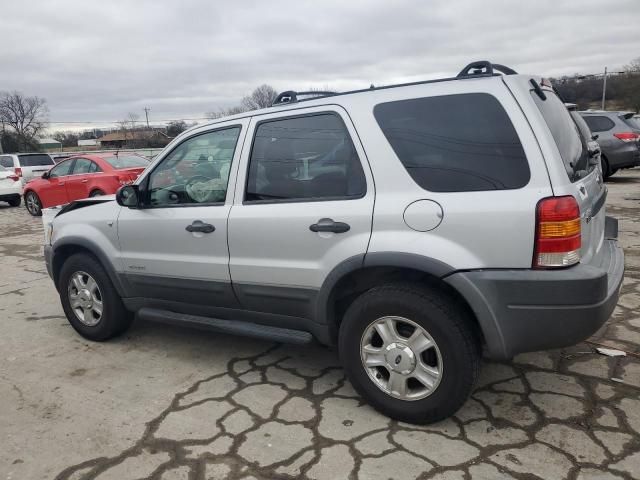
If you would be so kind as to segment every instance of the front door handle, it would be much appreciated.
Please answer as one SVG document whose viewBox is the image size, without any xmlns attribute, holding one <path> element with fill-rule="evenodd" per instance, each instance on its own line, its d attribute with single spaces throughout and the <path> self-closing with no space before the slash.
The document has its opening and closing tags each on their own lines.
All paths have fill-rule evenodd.
<svg viewBox="0 0 640 480">
<path fill-rule="evenodd" d="M 83 179 L 82 178 L 81 183 L 87 183 L 88 181 L 88 179 Z"/>
<path fill-rule="evenodd" d="M 322 218 L 317 223 L 310 225 L 309 229 L 313 232 L 325 232 L 340 233 L 344 233 L 350 230 L 350 225 L 346 223 L 342 222 L 336 222 L 330 218 Z"/>
<path fill-rule="evenodd" d="M 211 233 L 215 231 L 215 227 L 211 224 L 205 223 L 199 220 L 195 220 L 191 225 L 186 226 L 186 231 L 193 233 L 194 232 L 207 233 Z"/>
</svg>

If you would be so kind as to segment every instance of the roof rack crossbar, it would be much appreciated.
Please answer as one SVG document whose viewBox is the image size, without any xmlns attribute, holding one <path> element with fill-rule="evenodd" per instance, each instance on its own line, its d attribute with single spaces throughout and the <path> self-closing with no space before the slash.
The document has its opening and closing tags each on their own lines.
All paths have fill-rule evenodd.
<svg viewBox="0 0 640 480">
<path fill-rule="evenodd" d="M 279 94 L 273 102 L 271 106 L 275 106 L 285 104 L 294 103 L 298 101 L 298 96 L 306 96 L 323 97 L 335 95 L 338 93 L 334 91 L 286 91 Z"/>
<path fill-rule="evenodd" d="M 500 64 L 493 64 L 488 61 L 484 60 L 470 63 L 459 72 L 456 78 L 463 78 L 479 76 L 494 76 L 496 71 L 507 75 L 514 75 L 518 73 L 510 68 Z"/>
</svg>

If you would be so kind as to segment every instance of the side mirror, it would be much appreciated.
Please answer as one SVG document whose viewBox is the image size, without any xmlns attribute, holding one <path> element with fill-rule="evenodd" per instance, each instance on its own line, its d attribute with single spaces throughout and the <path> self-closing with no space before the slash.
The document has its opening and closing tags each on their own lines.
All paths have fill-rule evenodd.
<svg viewBox="0 0 640 480">
<path fill-rule="evenodd" d="M 49 179 L 50 177 L 50 172 L 48 171 L 46 172 L 44 172 L 41 177 L 43 179 Z"/>
<path fill-rule="evenodd" d="M 119 205 L 130 208 L 138 208 L 139 204 L 139 194 L 138 185 L 125 185 L 118 189 L 116 193 L 116 200 Z"/>
</svg>

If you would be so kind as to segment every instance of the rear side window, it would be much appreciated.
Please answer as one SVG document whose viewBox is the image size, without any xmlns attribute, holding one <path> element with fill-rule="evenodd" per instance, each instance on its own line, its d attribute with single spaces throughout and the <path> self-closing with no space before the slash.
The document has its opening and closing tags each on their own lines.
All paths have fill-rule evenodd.
<svg viewBox="0 0 640 480">
<path fill-rule="evenodd" d="M 530 178 L 529 166 L 521 143 L 507 114 L 496 98 L 489 94 L 474 93 L 412 99 L 379 104 L 374 109 L 375 118 L 400 161 L 416 183 L 426 190 L 437 192 L 452 192 L 515 189 L 525 186 Z"/>
<path fill-rule="evenodd" d="M 592 132 L 600 132 L 607 131 L 613 128 L 615 124 L 612 120 L 604 116 L 596 116 L 588 115 L 583 117 L 585 121 L 588 125 Z"/>
<path fill-rule="evenodd" d="M 550 91 L 546 91 L 546 100 L 542 100 L 536 93 L 532 91 L 531 95 L 542 115 L 552 135 L 557 146 L 569 178 L 573 180 L 577 180 L 574 176 L 575 172 L 582 168 L 584 169 L 588 163 L 588 151 L 585 138 L 584 140 L 564 103 L 558 98 L 556 94 Z"/>
<path fill-rule="evenodd" d="M 72 174 L 85 174 L 90 172 L 90 169 L 93 162 L 87 159 L 83 158 L 77 158 L 73 170 Z"/>
<path fill-rule="evenodd" d="M 18 155 L 20 165 L 23 167 L 28 167 L 41 166 L 54 165 L 54 161 L 48 155 L 42 154 L 40 155 Z"/>
<path fill-rule="evenodd" d="M 345 199 L 362 197 L 366 191 L 366 181 L 359 158 L 345 126 L 339 116 L 329 113 L 262 122 L 257 127 L 250 160 L 245 201 L 287 201 L 321 199 Z"/>
<path fill-rule="evenodd" d="M 14 168 L 14 165 L 13 158 L 8 156 L 0 156 L 0 165 L 7 168 Z"/>
</svg>

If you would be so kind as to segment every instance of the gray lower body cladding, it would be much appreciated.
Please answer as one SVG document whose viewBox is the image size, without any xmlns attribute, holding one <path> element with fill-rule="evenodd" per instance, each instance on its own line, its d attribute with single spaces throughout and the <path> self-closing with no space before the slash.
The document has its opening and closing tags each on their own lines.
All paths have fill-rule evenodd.
<svg viewBox="0 0 640 480">
<path fill-rule="evenodd" d="M 562 270 L 493 270 L 458 272 L 444 279 L 463 295 L 476 315 L 484 335 L 489 356 L 502 359 L 510 358 L 519 353 L 565 347 L 576 344 L 594 334 L 609 318 L 616 305 L 624 273 L 624 253 L 615 240 L 605 240 L 603 246 L 604 252 L 598 265 L 581 264 Z"/>
</svg>

